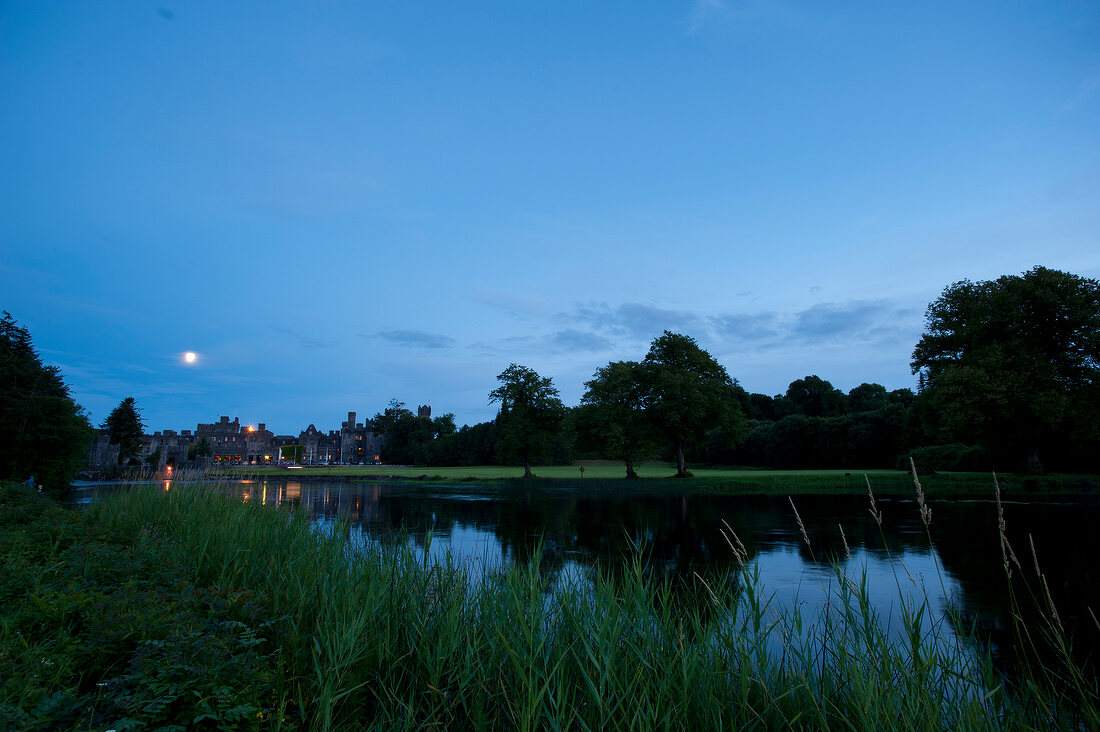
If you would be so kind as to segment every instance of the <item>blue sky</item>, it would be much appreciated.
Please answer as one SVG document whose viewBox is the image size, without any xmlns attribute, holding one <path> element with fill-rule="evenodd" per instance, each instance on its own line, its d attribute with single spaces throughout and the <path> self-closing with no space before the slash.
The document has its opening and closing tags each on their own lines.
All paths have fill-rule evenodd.
<svg viewBox="0 0 1100 732">
<path fill-rule="evenodd" d="M 676 2 L 49 2 L 0 1 L 0 305 L 30 329 L 46 362 L 57 364 L 97 425 L 124 396 L 135 396 L 150 429 L 186 429 L 226 414 L 282 432 L 335 427 L 349 409 L 369 417 L 394 397 L 473 424 L 494 416 L 486 396 L 511 361 L 553 377 L 567 404 L 576 404 L 591 373 L 611 360 L 640 359 L 664 328 L 692 335 L 750 391 L 778 394 L 793 380 L 814 373 L 846 391 L 866 380 L 897 388 L 915 385 L 907 365 L 928 305 L 949 283 L 1021 272 L 1037 264 L 1100 278 L 1100 6 L 1094 2 L 834 3 L 703 0 Z"/>
</svg>

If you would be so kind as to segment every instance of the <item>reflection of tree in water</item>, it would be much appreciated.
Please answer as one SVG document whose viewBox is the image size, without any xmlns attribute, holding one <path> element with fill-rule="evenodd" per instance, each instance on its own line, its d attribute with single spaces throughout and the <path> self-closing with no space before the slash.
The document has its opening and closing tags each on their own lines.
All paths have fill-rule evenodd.
<svg viewBox="0 0 1100 732">
<path fill-rule="evenodd" d="M 457 527 L 473 527 L 492 534 L 511 563 L 524 568 L 537 556 L 540 571 L 555 577 L 570 562 L 603 575 L 621 594 L 632 557 L 638 553 L 645 575 L 655 583 L 669 581 L 668 599 L 684 607 L 707 608 L 707 590 L 696 574 L 713 586 L 737 574 L 736 560 L 719 530 L 725 521 L 747 549 L 747 560 L 778 547 L 796 547 L 803 562 L 822 565 L 845 556 L 840 525 L 853 552 L 860 548 L 881 560 L 910 553 L 928 553 L 931 548 L 914 501 L 878 500 L 885 519 L 881 528 L 870 518 L 867 498 L 803 495 L 793 498 L 810 539 L 813 554 L 804 544 L 787 496 L 669 496 L 662 493 L 617 495 L 518 488 L 495 494 L 493 500 L 469 500 L 427 487 L 397 489 L 394 485 L 302 483 L 301 502 L 313 516 L 347 520 L 379 541 L 423 541 L 423 532 L 430 527 L 436 537 L 449 537 Z M 1059 615 L 1083 657 L 1100 648 L 1100 637 L 1086 608 L 1100 609 L 1100 593 L 1092 580 L 1090 565 L 1100 539 L 1094 528 L 1097 505 L 1010 504 L 1005 506 L 1009 536 L 1025 571 L 1014 567 L 1014 578 L 1035 578 L 1027 534 L 1031 533 Z M 1011 672 L 1020 660 L 1003 572 L 993 502 L 933 502 L 932 538 L 948 579 L 957 580 L 960 591 L 957 601 L 967 627 L 955 629 L 965 638 L 976 621 L 982 639 L 993 640 L 997 666 Z M 1042 627 L 1037 610 L 1029 603 L 1022 611 L 1032 637 L 1039 638 Z M 269 502 L 277 494 L 274 480 L 268 486 Z M 1022 599 L 1029 599 L 1021 584 L 1017 591 Z"/>
<path fill-rule="evenodd" d="M 698 616 L 699 623 L 686 625 L 690 634 L 706 627 L 715 609 L 714 594 L 725 605 L 734 601 L 739 566 L 729 542 L 722 535 L 722 517 L 710 500 L 704 498 L 644 496 L 628 500 L 582 498 L 577 501 L 574 528 L 577 544 L 591 559 L 591 571 L 609 584 L 620 597 L 637 587 L 638 573 L 651 589 L 648 596 L 658 614 L 669 612 L 678 616 Z"/>
<path fill-rule="evenodd" d="M 1100 647 L 1100 633 L 1087 609 L 1100 607 L 1100 591 L 1092 577 L 1092 563 L 1100 544 L 1095 528 L 1097 506 L 1095 500 L 1077 505 L 1005 504 L 1007 536 L 1022 567 L 1011 564 L 1017 611 L 1035 647 L 1022 646 L 1014 628 L 1014 615 L 1002 561 L 995 504 L 990 503 L 973 504 L 957 515 L 941 510 L 947 520 L 963 526 L 966 530 L 937 531 L 936 518 L 933 524 L 938 550 L 944 566 L 959 581 L 962 591 L 957 603 L 965 626 L 955 630 L 964 637 L 975 630 L 980 640 L 993 642 L 994 662 L 1000 670 L 1012 676 L 1037 657 L 1051 668 L 1058 668 L 1058 654 L 1045 639 L 1051 614 L 1041 586 L 1036 578 L 1031 546 L 1033 540 L 1040 566 L 1067 637 L 1072 640 L 1074 657 L 1090 677 L 1099 671 L 1096 652 Z"/>
</svg>

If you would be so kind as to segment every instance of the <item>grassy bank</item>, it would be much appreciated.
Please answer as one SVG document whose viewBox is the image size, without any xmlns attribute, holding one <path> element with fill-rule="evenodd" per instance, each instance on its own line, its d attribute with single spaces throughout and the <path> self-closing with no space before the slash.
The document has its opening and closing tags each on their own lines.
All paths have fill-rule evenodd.
<svg viewBox="0 0 1100 732">
<path fill-rule="evenodd" d="M 1033 669 L 1030 678 L 1011 686 L 996 677 L 979 641 L 929 632 L 929 604 L 902 598 L 906 643 L 890 642 L 871 613 L 865 584 L 838 572 L 832 613 L 812 623 L 793 608 L 771 608 L 752 565 L 727 581 L 698 584 L 698 605 L 676 603 L 670 585 L 650 579 L 637 557 L 622 575 L 552 583 L 535 561 L 471 586 L 462 567 L 429 565 L 413 550 L 355 553 L 338 531 L 318 535 L 301 514 L 231 500 L 207 489 L 135 490 L 111 497 L 84 513 L 66 511 L 14 484 L 0 486 L 0 548 L 8 570 L 0 581 L 0 727 L 7 729 L 332 729 L 714 729 L 718 728 L 1025 729 L 1098 725 L 1096 692 L 1071 666 Z"/>
<path fill-rule="evenodd" d="M 522 479 L 522 468 L 509 466 L 416 467 L 398 466 L 341 466 L 292 469 L 252 466 L 222 469 L 218 474 L 227 478 L 272 476 L 271 477 L 348 480 L 388 480 L 462 483 L 491 486 L 508 485 L 582 490 L 711 492 L 734 494 L 863 494 L 866 490 L 865 476 L 869 478 L 877 494 L 884 496 L 912 496 L 912 479 L 908 471 L 878 469 L 794 470 L 695 468 L 691 479 L 674 479 L 674 470 L 663 464 L 647 464 L 638 468 L 640 480 L 626 480 L 623 465 L 600 461 L 584 463 L 585 471 L 582 477 L 578 466 L 543 466 L 536 469 L 536 479 Z M 1100 476 L 1078 474 L 1010 475 L 1000 476 L 1002 489 L 1013 498 L 1100 494 Z M 984 472 L 941 472 L 921 478 L 927 495 L 932 498 L 975 496 L 988 497 L 992 488 L 992 475 Z"/>
</svg>

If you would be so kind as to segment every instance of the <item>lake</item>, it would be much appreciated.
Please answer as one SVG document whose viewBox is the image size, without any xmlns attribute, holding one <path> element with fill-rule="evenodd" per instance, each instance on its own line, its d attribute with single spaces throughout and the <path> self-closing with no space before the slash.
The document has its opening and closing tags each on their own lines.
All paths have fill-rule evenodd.
<svg viewBox="0 0 1100 732">
<path fill-rule="evenodd" d="M 449 553 L 476 583 L 497 567 L 535 562 L 556 582 L 577 582 L 597 571 L 614 577 L 639 550 L 647 572 L 671 579 L 686 602 L 698 601 L 696 578 L 730 577 L 742 571 L 730 543 L 740 541 L 775 608 L 797 608 L 811 622 L 836 597 L 838 578 L 834 565 L 857 582 L 865 575 L 873 610 L 889 630 L 901 611 L 900 596 L 929 599 L 928 632 L 951 634 L 959 631 L 945 619 L 950 604 L 992 644 L 996 664 L 1010 671 L 1020 650 L 1011 632 L 1009 590 L 1004 571 L 994 500 L 932 500 L 930 532 L 923 526 L 915 500 L 878 499 L 882 526 L 872 518 L 867 497 L 810 495 L 782 496 L 683 495 L 665 488 L 626 485 L 623 492 L 554 488 L 551 481 L 528 487 L 511 483 L 494 486 L 284 478 L 232 481 L 244 500 L 273 506 L 292 503 L 307 511 L 318 527 L 330 531 L 341 525 L 355 542 L 371 546 L 403 541 L 424 553 L 427 561 L 440 561 Z M 1032 545 L 1062 624 L 1077 638 L 1077 652 L 1092 657 L 1100 647 L 1100 636 L 1087 608 L 1100 608 L 1100 588 L 1090 569 L 1100 543 L 1100 503 L 1085 499 L 1069 502 L 1003 502 L 1008 537 L 1021 566 L 1013 566 L 1014 590 L 1023 601 L 1025 617 L 1035 617 L 1026 579 L 1043 605 L 1048 601 L 1035 577 Z M 79 486 L 81 502 L 91 500 L 97 487 Z"/>
</svg>

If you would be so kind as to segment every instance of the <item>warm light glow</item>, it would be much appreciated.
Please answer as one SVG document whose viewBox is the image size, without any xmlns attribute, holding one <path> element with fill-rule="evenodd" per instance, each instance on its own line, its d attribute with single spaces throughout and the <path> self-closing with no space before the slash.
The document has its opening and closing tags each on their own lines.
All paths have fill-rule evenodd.
<svg viewBox="0 0 1100 732">
<path fill-rule="evenodd" d="M 196 363 L 198 357 L 196 353 L 192 351 L 188 351 L 183 354 L 183 358 L 184 362 L 188 364 L 192 364 Z"/>
<path fill-rule="evenodd" d="M 248 426 L 247 429 L 248 432 L 252 432 L 254 431 L 254 427 L 250 426 Z"/>
</svg>

